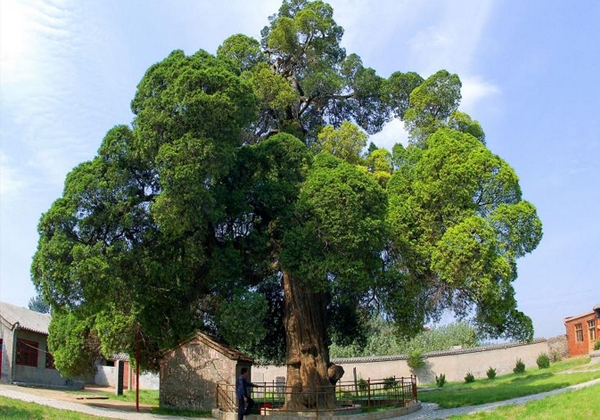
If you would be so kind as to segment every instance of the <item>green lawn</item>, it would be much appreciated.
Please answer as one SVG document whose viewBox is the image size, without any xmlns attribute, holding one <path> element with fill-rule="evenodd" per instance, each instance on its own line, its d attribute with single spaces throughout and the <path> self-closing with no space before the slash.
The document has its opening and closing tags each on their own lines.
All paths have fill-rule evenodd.
<svg viewBox="0 0 600 420">
<path fill-rule="evenodd" d="M 36 404 L 8 398 L 4 397 L 0 397 L 0 419 L 5 420 L 108 420 L 108 419 L 88 415 L 81 413 L 70 411 L 56 409 Z"/>
<path fill-rule="evenodd" d="M 533 401 L 521 406 L 505 406 L 490 412 L 484 412 L 468 415 L 450 417 L 454 420 L 519 420 L 523 419 L 528 420 L 583 420 L 600 419 L 600 385 L 595 385 L 581 390 L 569 392 L 545 398 L 537 401 Z"/>
<path fill-rule="evenodd" d="M 124 394 L 122 396 L 118 396 L 113 393 L 105 392 L 74 391 L 70 391 L 69 393 L 80 395 L 98 395 L 105 396 L 112 400 L 128 402 L 132 402 L 135 403 L 136 399 L 136 394 L 134 389 L 130 391 L 124 391 Z M 159 390 L 140 390 L 140 404 L 155 406 L 159 405 Z"/>
<path fill-rule="evenodd" d="M 504 400 L 548 391 L 588 381 L 593 379 L 600 378 L 600 371 L 563 374 L 556 374 L 558 372 L 579 367 L 589 362 L 589 358 L 584 358 L 555 363 L 548 369 L 529 368 L 524 374 L 512 374 L 500 376 L 494 380 L 484 379 L 479 379 L 472 383 L 448 383 L 440 390 L 419 393 L 419 399 L 424 402 L 431 402 L 438 403 L 441 408 L 450 408 L 471 405 L 475 405 Z"/>
</svg>

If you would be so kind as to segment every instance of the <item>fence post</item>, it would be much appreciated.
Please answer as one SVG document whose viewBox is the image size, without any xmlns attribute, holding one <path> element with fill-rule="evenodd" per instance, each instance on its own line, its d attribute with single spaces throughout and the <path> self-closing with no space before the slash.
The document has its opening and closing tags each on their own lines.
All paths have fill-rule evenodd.
<svg viewBox="0 0 600 420">
<path fill-rule="evenodd" d="M 417 390 L 416 375 L 415 375 L 413 380 L 412 381 L 412 392 L 413 400 L 417 401 Z"/>
<path fill-rule="evenodd" d="M 404 381 L 404 377 L 401 377 L 401 392 L 402 404 L 404 407 L 405 403 L 405 396 Z"/>
<path fill-rule="evenodd" d="M 368 395 L 368 399 L 367 404 L 368 402 L 368 407 L 370 407 L 370 403 L 371 389 L 371 383 L 370 378 L 369 376 L 367 383 Z"/>
</svg>

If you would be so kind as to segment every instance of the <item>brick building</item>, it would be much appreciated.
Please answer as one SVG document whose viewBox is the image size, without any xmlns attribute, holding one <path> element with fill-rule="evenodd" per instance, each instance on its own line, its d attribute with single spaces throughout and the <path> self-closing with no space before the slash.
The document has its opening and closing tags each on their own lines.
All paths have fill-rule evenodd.
<svg viewBox="0 0 600 420">
<path fill-rule="evenodd" d="M 564 322 L 566 330 L 569 350 L 569 354 L 572 356 L 588 354 L 594 347 L 597 341 L 600 340 L 600 302 L 591 311 L 577 316 L 573 316 L 565 318 Z"/>
<path fill-rule="evenodd" d="M 199 332 L 191 338 L 181 343 L 161 361 L 160 374 L 160 407 L 207 411 L 216 407 L 216 391 L 217 383 L 223 383 L 235 384 L 236 379 L 241 373 L 241 367 L 251 367 L 253 360 L 239 351 L 205 334 Z"/>
</svg>

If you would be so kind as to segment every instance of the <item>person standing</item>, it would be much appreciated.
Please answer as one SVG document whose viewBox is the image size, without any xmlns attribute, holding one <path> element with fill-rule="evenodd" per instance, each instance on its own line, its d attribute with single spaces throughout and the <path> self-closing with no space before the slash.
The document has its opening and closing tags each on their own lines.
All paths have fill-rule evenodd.
<svg viewBox="0 0 600 420">
<path fill-rule="evenodd" d="M 248 381 L 249 372 L 247 367 L 241 367 L 241 374 L 238 378 L 236 382 L 236 397 L 238 400 L 238 420 L 243 420 L 244 415 L 250 414 L 254 404 L 254 400 L 250 397 L 249 388 L 258 386 Z"/>
</svg>

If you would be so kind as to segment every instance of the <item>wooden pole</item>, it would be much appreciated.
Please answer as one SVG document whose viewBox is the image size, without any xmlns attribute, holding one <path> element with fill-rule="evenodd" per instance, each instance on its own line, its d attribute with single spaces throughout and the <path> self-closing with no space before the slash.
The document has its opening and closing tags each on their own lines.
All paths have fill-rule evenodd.
<svg viewBox="0 0 600 420">
<path fill-rule="evenodd" d="M 139 354 L 140 350 L 139 345 L 139 330 L 136 334 L 136 411 L 139 412 Z"/>
</svg>

